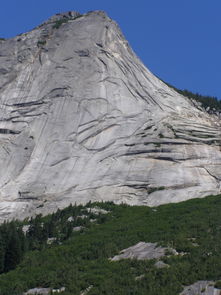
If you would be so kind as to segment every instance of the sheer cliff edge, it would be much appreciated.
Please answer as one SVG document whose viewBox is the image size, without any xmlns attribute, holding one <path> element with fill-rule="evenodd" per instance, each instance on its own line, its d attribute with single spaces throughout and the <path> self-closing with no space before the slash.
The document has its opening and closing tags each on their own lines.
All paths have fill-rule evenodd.
<svg viewBox="0 0 221 295">
<path fill-rule="evenodd" d="M 220 121 L 217 117 L 209 115 L 185 97 L 179 94 L 148 71 L 129 46 L 116 23 L 100 10 L 81 15 L 75 11 L 56 15 L 32 31 L 0 42 L 0 219 L 22 218 L 38 213 L 46 214 L 71 203 L 85 203 L 89 201 L 113 201 L 117 203 L 124 202 L 133 205 L 147 205 L 152 206 L 220 193 L 221 173 L 221 153 L 220 148 L 221 136 Z"/>
</svg>

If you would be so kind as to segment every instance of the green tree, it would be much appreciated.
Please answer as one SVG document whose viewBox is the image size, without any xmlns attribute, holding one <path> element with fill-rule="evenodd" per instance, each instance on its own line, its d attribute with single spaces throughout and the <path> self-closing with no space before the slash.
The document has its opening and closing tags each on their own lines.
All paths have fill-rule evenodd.
<svg viewBox="0 0 221 295">
<path fill-rule="evenodd" d="M 21 243 L 19 239 L 18 233 L 14 230 L 13 230 L 10 237 L 7 246 L 6 244 L 5 256 L 4 267 L 4 271 L 6 272 L 15 268 L 16 266 L 20 261 L 22 257 L 22 254 Z"/>
</svg>

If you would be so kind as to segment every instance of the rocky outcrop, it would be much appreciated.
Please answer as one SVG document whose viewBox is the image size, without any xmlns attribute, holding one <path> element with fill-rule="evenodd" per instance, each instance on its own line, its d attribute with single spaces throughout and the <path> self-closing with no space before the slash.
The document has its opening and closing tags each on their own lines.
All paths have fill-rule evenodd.
<svg viewBox="0 0 221 295">
<path fill-rule="evenodd" d="M 162 247 L 158 246 L 157 243 L 153 243 L 139 242 L 139 243 L 121 251 L 119 255 L 117 255 L 110 259 L 112 261 L 118 261 L 122 259 L 132 259 L 143 260 L 158 259 L 165 256 L 170 255 L 178 255 L 178 253 L 175 249 Z M 158 264 L 155 266 L 157 267 L 161 266 L 162 267 L 164 263 L 159 261 L 158 260 Z"/>
<path fill-rule="evenodd" d="M 214 285 L 216 284 L 212 281 L 199 281 L 189 286 L 185 287 L 182 293 L 179 294 L 182 295 L 199 295 L 197 294 L 206 295 L 220 295 L 221 290 L 217 288 Z"/>
<path fill-rule="evenodd" d="M 73 12 L 57 15 L 32 31 L 8 40 L 0 40 L 0 215 L 1 219 L 20 218 L 37 213 L 47 213 L 66 206 L 70 203 L 84 203 L 90 201 L 112 200 L 117 203 L 125 202 L 132 205 L 136 204 L 152 206 L 220 193 L 221 163 L 220 143 L 221 137 L 220 122 L 216 116 L 211 116 L 195 106 L 191 101 L 173 90 L 149 72 L 133 52 L 116 24 L 104 12 L 96 11 L 83 15 Z"/>
<path fill-rule="evenodd" d="M 24 295 L 41 295 L 56 294 L 61 293 L 65 291 L 65 287 L 62 287 L 58 289 L 46 288 L 36 288 L 30 289 L 26 292 L 22 294 Z"/>
</svg>

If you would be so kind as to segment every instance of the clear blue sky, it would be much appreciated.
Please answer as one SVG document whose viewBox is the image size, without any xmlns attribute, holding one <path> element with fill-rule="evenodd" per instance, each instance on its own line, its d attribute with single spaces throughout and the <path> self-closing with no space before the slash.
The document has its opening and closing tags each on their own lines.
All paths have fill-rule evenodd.
<svg viewBox="0 0 221 295">
<path fill-rule="evenodd" d="M 2 0 L 0 6 L 0 37 L 8 38 L 29 30 L 38 25 L 52 15 L 59 12 L 71 10 L 75 10 L 84 13 L 90 10 L 105 10 L 111 18 L 117 21 L 126 37 L 134 50 L 144 63 L 151 71 L 162 79 L 181 89 L 185 88 L 203 94 L 207 94 L 221 98 L 221 35 L 220 31 L 221 25 L 221 0 L 118 0 L 6 0 Z"/>
</svg>

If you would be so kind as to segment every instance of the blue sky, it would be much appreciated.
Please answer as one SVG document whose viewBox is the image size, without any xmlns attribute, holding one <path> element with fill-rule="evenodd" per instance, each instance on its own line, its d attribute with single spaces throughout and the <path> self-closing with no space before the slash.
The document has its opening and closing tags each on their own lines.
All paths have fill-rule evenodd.
<svg viewBox="0 0 221 295">
<path fill-rule="evenodd" d="M 75 10 L 84 13 L 91 10 L 105 10 L 111 18 L 117 21 L 133 49 L 151 71 L 162 79 L 179 88 L 214 96 L 221 98 L 221 87 L 220 83 L 221 73 L 221 36 L 220 32 L 221 24 L 221 0 L 127 0 L 57 0 L 2 0 L 0 6 L 0 37 L 11 37 L 31 29 L 42 22 L 53 14 L 64 11 Z"/>
</svg>

